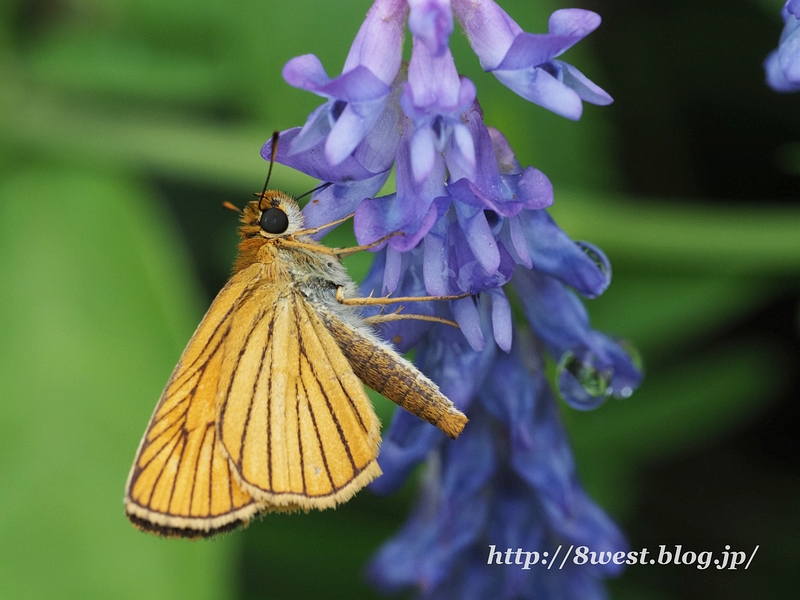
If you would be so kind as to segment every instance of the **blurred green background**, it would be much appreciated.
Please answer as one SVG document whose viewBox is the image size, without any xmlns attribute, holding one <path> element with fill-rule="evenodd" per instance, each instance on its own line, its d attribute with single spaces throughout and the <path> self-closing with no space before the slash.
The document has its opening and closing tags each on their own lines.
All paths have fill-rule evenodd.
<svg viewBox="0 0 800 600">
<path fill-rule="evenodd" d="M 404 521 L 416 485 L 384 500 L 364 491 L 341 509 L 307 515 L 271 516 L 215 541 L 160 540 L 136 531 L 125 519 L 121 500 L 128 469 L 150 413 L 186 341 L 229 271 L 235 252 L 237 216 L 221 208 L 223 199 L 242 206 L 261 187 L 267 170 L 258 150 L 273 130 L 299 125 L 320 100 L 283 83 L 280 68 L 294 55 L 316 53 L 332 76 L 338 73 L 370 1 L 5 0 L 0 7 L 0 444 L 0 598 L 372 598 L 361 574 L 366 558 Z M 764 86 L 761 62 L 778 41 L 782 0 L 685 1 L 621 0 L 571 2 L 504 0 L 500 3 L 527 31 L 544 31 L 551 10 L 573 5 L 601 12 L 605 23 L 565 57 L 617 99 L 609 108 L 586 106 L 582 121 L 571 123 L 525 102 L 483 73 L 459 31 L 451 40 L 458 68 L 476 82 L 488 124 L 504 130 L 522 163 L 540 167 L 556 185 L 554 215 L 573 238 L 592 241 L 608 252 L 615 278 L 605 296 L 588 303 L 595 326 L 633 341 L 644 356 L 647 378 L 635 396 L 584 414 L 563 408 L 584 483 L 594 497 L 623 525 L 634 549 L 680 544 L 693 551 L 761 548 L 748 571 L 701 571 L 687 566 L 633 567 L 610 585 L 613 598 L 789 598 L 799 587 L 800 486 L 798 301 L 800 277 L 800 95 L 779 96 Z M 312 182 L 277 166 L 272 183 L 296 195 L 310 189 Z M 349 265 L 356 278 L 366 272 L 368 257 L 353 257 Z M 379 414 L 387 423 L 393 408 L 377 398 Z"/>
</svg>

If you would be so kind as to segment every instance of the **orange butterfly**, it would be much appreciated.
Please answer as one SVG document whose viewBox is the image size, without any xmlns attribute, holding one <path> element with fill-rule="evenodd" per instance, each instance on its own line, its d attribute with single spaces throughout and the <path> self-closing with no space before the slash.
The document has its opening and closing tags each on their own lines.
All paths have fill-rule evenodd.
<svg viewBox="0 0 800 600">
<path fill-rule="evenodd" d="M 266 512 L 331 508 L 344 502 L 381 473 L 377 460 L 381 425 L 359 380 L 455 439 L 468 420 L 440 391 L 437 386 L 372 332 L 371 323 L 402 318 L 438 319 L 422 315 L 362 317 L 354 306 L 453 298 L 359 298 L 338 257 L 379 244 L 347 249 L 329 249 L 308 236 L 345 219 L 318 228 L 303 229 L 303 217 L 296 202 L 280 191 L 267 191 L 243 209 L 239 253 L 232 276 L 212 304 L 177 364 L 143 437 L 125 488 L 126 515 L 138 528 L 164 536 L 205 537 L 247 524 L 255 515 Z"/>
</svg>

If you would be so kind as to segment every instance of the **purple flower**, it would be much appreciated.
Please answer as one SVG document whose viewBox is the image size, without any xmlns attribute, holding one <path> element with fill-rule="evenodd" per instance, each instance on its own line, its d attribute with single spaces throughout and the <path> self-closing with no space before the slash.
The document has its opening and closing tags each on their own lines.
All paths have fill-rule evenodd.
<svg viewBox="0 0 800 600">
<path fill-rule="evenodd" d="M 386 197 L 364 200 L 356 210 L 355 227 L 359 243 L 367 244 L 398 230 L 406 235 L 390 239 L 382 293 L 395 293 L 401 274 L 393 257 L 395 251 L 404 252 L 421 242 L 425 291 L 432 295 L 490 292 L 498 325 L 494 338 L 505 350 L 511 345 L 510 311 L 501 288 L 511 277 L 517 265 L 532 266 L 530 245 L 546 243 L 540 232 L 525 227 L 525 222 L 537 219 L 531 214 L 552 203 L 552 186 L 546 176 L 532 167 L 521 168 L 503 135 L 485 128 L 479 105 L 475 104 L 462 115 L 464 126 L 474 143 L 476 152 L 474 175 L 460 167 L 460 161 L 448 161 L 448 152 L 436 157 L 432 171 L 422 184 L 417 184 L 411 173 L 411 120 L 406 118 L 397 158 L 397 193 Z M 474 348 L 479 349 L 485 341 L 477 324 L 477 313 L 472 301 L 453 302 L 453 315 Z M 585 270 L 597 268 L 579 247 L 569 241 L 570 251 Z M 449 168 L 450 177 L 446 186 L 443 182 L 445 165 Z M 591 288 L 595 295 L 603 290 Z M 545 261 L 548 255 L 540 253 Z"/>
<path fill-rule="evenodd" d="M 576 120 L 582 115 L 582 100 L 599 105 L 608 105 L 614 100 L 571 65 L 556 58 L 599 26 L 601 21 L 600 16 L 593 12 L 577 9 L 558 10 L 550 16 L 548 34 L 532 34 L 524 32 L 495 2 L 490 0 L 478 2 L 457 1 L 453 3 L 455 13 L 484 69 L 494 74 L 502 83 L 521 96 L 562 116 Z"/>
<path fill-rule="evenodd" d="M 779 42 L 779 47 L 770 54 L 765 61 L 764 66 L 768 85 L 776 91 L 783 92 L 794 92 L 800 90 L 800 0 L 788 0 L 781 11 L 782 16 L 785 24 Z"/>
<path fill-rule="evenodd" d="M 314 196 L 313 200 L 303 210 L 307 227 L 314 227 L 331 222 L 352 213 L 361 202 L 377 193 L 385 183 L 395 161 L 399 138 L 397 132 L 399 113 L 396 104 L 387 103 L 373 127 L 350 155 L 336 165 L 332 165 L 326 160 L 325 139 L 318 140 L 316 144 L 300 152 L 293 152 L 293 143 L 301 134 L 301 128 L 295 128 L 281 132 L 276 161 L 316 178 L 323 182 L 333 184 Z M 272 151 L 271 139 L 263 147 L 260 154 L 268 161 Z M 399 84 L 392 88 L 398 91 L 391 96 L 399 97 Z"/>
<path fill-rule="evenodd" d="M 296 153 L 307 150 L 326 138 L 325 157 L 330 165 L 337 165 L 346 159 L 375 124 L 389 96 L 391 85 L 400 67 L 404 34 L 404 22 L 407 8 L 404 0 L 376 0 L 369 12 L 356 37 L 345 62 L 342 75 L 334 79 L 328 77 L 319 59 L 312 54 L 293 58 L 285 66 L 282 74 L 289 84 L 328 98 L 327 102 L 311 113 L 300 133 L 292 143 L 291 152 Z"/>
<path fill-rule="evenodd" d="M 591 329 L 586 311 L 581 302 L 561 282 L 550 276 L 536 271 L 521 270 L 516 271 L 512 284 L 522 301 L 525 314 L 533 331 L 559 363 L 558 378 L 559 390 L 566 401 L 575 408 L 585 410 L 596 408 L 612 395 L 622 398 L 629 397 L 641 381 L 641 371 L 621 345 L 607 336 Z"/>
<path fill-rule="evenodd" d="M 479 353 L 458 346 L 457 337 L 444 331 L 441 336 L 429 335 L 418 348 L 421 363 L 468 414 L 471 424 L 455 442 L 448 442 L 436 430 L 399 413 L 391 425 L 382 447 L 381 464 L 386 474 L 372 484 L 373 490 L 386 494 L 401 485 L 408 472 L 425 457 L 430 457 L 420 499 L 404 528 L 380 549 L 369 567 L 370 580 L 381 590 L 390 593 L 409 586 L 418 587 L 420 598 L 549 598 L 580 600 L 605 597 L 600 580 L 619 574 L 622 567 L 613 563 L 577 566 L 567 563 L 565 569 L 548 570 L 540 562 L 546 552 L 551 558 L 559 545 L 587 546 L 606 555 L 627 550 L 624 538 L 610 519 L 590 500 L 577 481 L 575 467 L 537 349 L 529 337 L 518 336 L 509 355 L 488 347 Z M 516 549 L 524 550 L 531 565 L 523 569 L 526 555 L 516 556 Z"/>
<path fill-rule="evenodd" d="M 558 10 L 550 16 L 548 34 L 527 34 L 492 0 L 477 3 L 467 0 L 375 0 L 350 50 L 341 76 L 330 79 L 316 55 L 305 55 L 289 60 L 282 73 L 289 84 L 312 92 L 328 100 L 311 114 L 292 143 L 289 154 L 303 153 L 323 143 L 325 161 L 334 167 L 358 150 L 371 129 L 376 126 L 390 98 L 393 82 L 400 71 L 406 14 L 415 40 L 402 104 L 407 116 L 414 118 L 417 131 L 414 143 L 414 174 L 418 182 L 430 173 L 433 156 L 450 142 L 449 162 L 460 160 L 469 169 L 473 164 L 469 139 L 458 125 L 457 117 L 475 96 L 474 86 L 468 79 L 459 80 L 448 46 L 455 12 L 484 68 L 492 72 L 508 87 L 525 98 L 570 119 L 578 119 L 582 112 L 582 100 L 601 105 L 612 103 L 612 98 L 572 66 L 555 58 L 599 26 L 601 17 L 589 11 L 574 9 Z"/>
<path fill-rule="evenodd" d="M 548 351 L 558 364 L 557 386 L 566 403 L 581 410 L 594 409 L 610 397 L 628 397 L 641 380 L 640 370 L 619 342 L 593 329 L 577 294 L 590 298 L 600 295 L 610 283 L 612 269 L 602 251 L 588 243 L 573 241 L 546 213 L 554 198 L 552 183 L 539 169 L 521 166 L 503 133 L 485 126 L 474 83 L 459 75 L 448 45 L 455 14 L 484 68 L 521 96 L 571 119 L 581 116 L 582 100 L 607 105 L 612 99 L 571 66 L 555 58 L 599 26 L 600 17 L 586 10 L 559 10 L 551 15 L 548 34 L 526 34 L 493 0 L 376 0 L 357 36 L 340 77 L 329 79 L 316 56 L 296 57 L 285 66 L 286 81 L 328 99 L 310 115 L 304 127 L 283 132 L 276 160 L 331 184 L 313 197 L 303 211 L 309 226 L 320 226 L 354 212 L 354 230 L 359 244 L 369 244 L 395 233 L 375 250 L 375 260 L 360 290 L 363 295 L 425 296 L 471 294 L 456 301 L 418 301 L 404 311 L 457 321 L 459 328 L 417 320 L 388 321 L 379 326 L 379 334 L 404 351 L 416 346 L 416 363 L 471 420 L 457 441 L 446 440 L 439 430 L 404 411 L 397 411 L 384 440 L 379 459 L 384 475 L 369 486 L 379 494 L 395 491 L 422 460 L 430 462 L 418 505 L 405 527 L 381 549 L 369 569 L 373 583 L 386 591 L 416 586 L 423 598 L 603 598 L 602 579 L 619 573 L 617 564 L 546 569 L 492 564 L 491 547 L 551 556 L 559 544 L 585 545 L 603 552 L 624 551 L 625 543 L 617 528 L 581 489 L 552 392 L 543 374 L 543 354 Z M 408 67 L 400 65 L 405 15 L 414 39 Z M 527 323 L 514 322 L 508 289 L 519 299 Z M 397 192 L 376 197 L 394 166 Z M 269 142 L 261 151 L 266 159 L 272 151 Z"/>
<path fill-rule="evenodd" d="M 476 95 L 474 84 L 466 78 L 459 78 L 451 53 L 446 47 L 439 57 L 433 55 L 423 41 L 415 37 L 413 54 L 409 65 L 408 80 L 400 100 L 404 113 L 414 121 L 415 128 L 411 143 L 412 169 L 415 182 L 420 182 L 430 175 L 437 157 L 447 149 L 448 161 L 471 174 L 474 170 L 475 152 L 473 141 L 466 127 L 461 121 L 461 116 L 474 102 Z"/>
</svg>

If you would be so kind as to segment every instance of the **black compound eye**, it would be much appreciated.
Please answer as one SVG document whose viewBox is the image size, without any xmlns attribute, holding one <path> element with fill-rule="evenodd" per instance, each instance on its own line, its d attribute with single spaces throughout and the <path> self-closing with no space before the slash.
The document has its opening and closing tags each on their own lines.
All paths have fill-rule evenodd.
<svg viewBox="0 0 800 600">
<path fill-rule="evenodd" d="M 284 211 L 278 208 L 270 208 L 261 213 L 260 226 L 266 233 L 277 234 L 283 233 L 288 229 L 289 223 L 288 217 Z"/>
</svg>

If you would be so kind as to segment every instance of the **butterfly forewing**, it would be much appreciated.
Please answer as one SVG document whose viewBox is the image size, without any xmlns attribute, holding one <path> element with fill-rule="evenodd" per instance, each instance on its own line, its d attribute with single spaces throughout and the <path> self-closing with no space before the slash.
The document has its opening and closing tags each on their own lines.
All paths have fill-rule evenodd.
<svg viewBox="0 0 800 600">
<path fill-rule="evenodd" d="M 291 286 L 263 286 L 237 306 L 226 342 L 221 379 L 230 383 L 226 389 L 220 388 L 217 400 L 220 437 L 244 487 L 258 500 L 263 510 L 290 508 L 328 508 L 346 500 L 380 473 L 376 460 L 378 453 L 379 423 L 367 396 L 340 349 L 304 297 Z M 264 305 L 271 308 L 262 314 Z"/>
<path fill-rule="evenodd" d="M 126 490 L 126 508 L 129 516 L 139 527 L 169 535 L 198 536 L 207 535 L 247 522 L 258 509 L 251 495 L 239 486 L 217 434 L 215 400 L 223 359 L 224 345 L 232 319 L 232 311 L 238 299 L 247 293 L 253 277 L 234 276 L 215 301 L 185 350 L 157 406 L 141 444 L 131 472 Z"/>
</svg>

